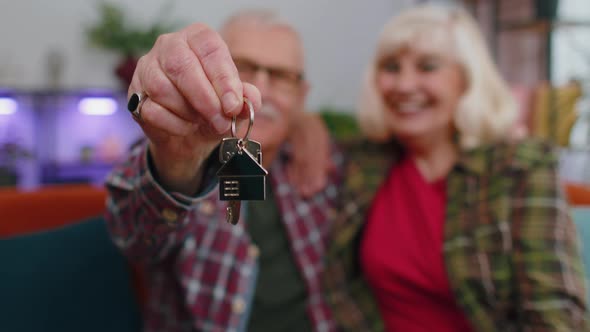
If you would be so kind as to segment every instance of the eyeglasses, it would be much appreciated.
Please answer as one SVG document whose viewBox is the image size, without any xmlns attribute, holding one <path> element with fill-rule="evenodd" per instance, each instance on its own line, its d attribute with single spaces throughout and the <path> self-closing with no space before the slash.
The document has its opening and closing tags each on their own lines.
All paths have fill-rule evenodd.
<svg viewBox="0 0 590 332">
<path fill-rule="evenodd" d="M 262 71 L 267 73 L 270 85 L 278 90 L 285 91 L 292 91 L 298 88 L 304 77 L 302 72 L 284 68 L 264 66 L 246 59 L 239 59 L 234 58 L 234 62 L 242 80 L 249 82 L 252 82 L 259 71 Z"/>
</svg>

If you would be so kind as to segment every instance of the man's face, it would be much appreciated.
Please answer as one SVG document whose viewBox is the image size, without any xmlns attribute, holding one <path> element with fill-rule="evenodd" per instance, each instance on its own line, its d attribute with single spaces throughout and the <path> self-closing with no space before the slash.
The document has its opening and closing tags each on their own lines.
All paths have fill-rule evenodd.
<svg viewBox="0 0 590 332">
<path fill-rule="evenodd" d="M 255 119 L 250 138 L 260 142 L 265 151 L 277 149 L 287 137 L 290 125 L 294 115 L 303 109 L 308 88 L 303 79 L 303 62 L 302 45 L 297 35 L 291 30 L 285 27 L 274 25 L 267 25 L 254 22 L 238 22 L 229 27 L 225 32 L 224 37 L 241 77 L 242 81 L 255 85 L 261 91 L 263 107 L 261 111 L 256 113 Z M 241 124 L 240 133 L 244 132 L 246 124 Z"/>
</svg>

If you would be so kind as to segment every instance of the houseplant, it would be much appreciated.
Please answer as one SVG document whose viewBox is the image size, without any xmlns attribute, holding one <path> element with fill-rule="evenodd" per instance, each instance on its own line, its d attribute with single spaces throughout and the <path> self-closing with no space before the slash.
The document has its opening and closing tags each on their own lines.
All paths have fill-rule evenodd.
<svg viewBox="0 0 590 332">
<path fill-rule="evenodd" d="M 132 23 L 122 7 L 108 2 L 101 2 L 98 7 L 100 15 L 98 21 L 94 24 L 86 28 L 86 36 L 91 45 L 118 53 L 120 56 L 121 60 L 115 70 L 117 76 L 126 87 L 129 85 L 138 59 L 150 49 L 159 35 L 172 31 L 177 27 L 177 25 L 163 20 L 156 20 L 156 22 L 147 26 L 139 26 Z M 164 18 L 171 9 L 170 2 L 167 2 L 162 9 L 158 11 Z"/>
<path fill-rule="evenodd" d="M 360 130 L 358 127 L 354 114 L 351 110 L 329 106 L 323 106 L 317 111 L 333 137 L 337 139 L 349 139 L 360 135 Z"/>
</svg>

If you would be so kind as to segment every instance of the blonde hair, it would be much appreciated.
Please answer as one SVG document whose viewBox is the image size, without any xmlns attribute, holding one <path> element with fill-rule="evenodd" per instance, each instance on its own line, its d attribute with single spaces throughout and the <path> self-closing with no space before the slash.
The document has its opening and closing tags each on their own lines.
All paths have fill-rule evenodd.
<svg viewBox="0 0 590 332">
<path fill-rule="evenodd" d="M 378 42 L 377 52 L 365 75 L 362 88 L 358 116 L 361 129 L 368 138 L 377 141 L 387 141 L 393 136 L 386 122 L 385 106 L 376 88 L 376 76 L 379 60 L 385 56 L 405 48 L 424 50 L 440 54 L 451 55 L 462 67 L 467 83 L 467 88 L 459 103 L 454 116 L 454 125 L 458 133 L 458 142 L 461 147 L 470 148 L 507 138 L 517 115 L 516 103 L 507 85 L 498 72 L 475 21 L 465 10 L 457 7 L 434 5 L 424 5 L 408 9 L 392 19 L 385 25 Z"/>
</svg>

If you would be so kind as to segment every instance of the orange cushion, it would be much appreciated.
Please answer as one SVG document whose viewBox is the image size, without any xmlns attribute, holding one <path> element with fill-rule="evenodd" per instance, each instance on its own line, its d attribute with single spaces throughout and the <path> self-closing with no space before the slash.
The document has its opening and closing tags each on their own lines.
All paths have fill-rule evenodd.
<svg viewBox="0 0 590 332">
<path fill-rule="evenodd" d="M 72 184 L 43 187 L 34 191 L 20 191 L 13 189 L 0 189 L 0 237 L 23 234 L 52 229 L 57 227 L 66 225 L 84 219 L 102 214 L 105 209 L 106 189 L 89 185 Z"/>
<path fill-rule="evenodd" d="M 567 198 L 570 205 L 575 206 L 579 206 L 586 205 L 590 206 L 590 184 L 586 184 L 570 182 L 564 183 Z"/>
</svg>

